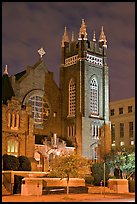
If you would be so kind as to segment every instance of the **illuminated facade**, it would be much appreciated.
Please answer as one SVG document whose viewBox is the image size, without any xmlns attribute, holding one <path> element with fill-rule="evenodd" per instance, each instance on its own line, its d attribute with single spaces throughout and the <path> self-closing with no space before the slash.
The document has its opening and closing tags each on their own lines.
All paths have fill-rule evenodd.
<svg viewBox="0 0 137 204">
<path fill-rule="evenodd" d="M 15 98 L 20 102 L 22 108 L 32 107 L 31 112 L 34 124 L 34 127 L 31 126 L 33 131 L 33 148 L 29 147 L 30 143 L 28 140 L 28 146 L 26 151 L 31 151 L 33 157 L 39 153 L 42 155 L 42 150 L 38 149 L 38 145 L 44 149 L 45 147 L 43 142 L 49 140 L 48 145 L 51 141 L 51 146 L 53 145 L 52 141 L 55 137 L 69 141 L 74 146 L 76 153 L 93 160 L 99 160 L 105 153 L 109 153 L 111 146 L 111 136 L 110 132 L 111 124 L 109 118 L 109 69 L 107 63 L 107 50 L 106 37 L 102 27 L 99 40 L 96 42 L 95 32 L 92 39 L 89 41 L 87 37 L 86 25 L 83 18 L 78 37 L 78 41 L 75 41 L 73 32 L 70 42 L 66 27 L 64 33 L 61 46 L 62 58 L 60 69 L 60 83 L 58 88 L 53 78 L 53 73 L 47 70 L 47 69 L 43 62 L 42 58 L 45 53 L 43 49 L 38 50 L 40 57 L 37 63 L 32 66 L 27 66 L 25 70 L 10 77 L 11 84 L 15 94 Z M 15 143 L 15 151 L 18 155 L 22 154 L 21 150 L 22 146 L 20 143 Z M 9 149 L 8 150 L 10 154 L 12 148 L 13 140 L 8 142 Z M 14 129 L 14 132 L 10 129 L 12 135 L 20 131 L 20 125 L 18 129 Z M 23 115 L 19 114 L 16 117 L 21 119 Z M 29 124 L 29 119 L 28 121 L 27 128 Z M 5 149 L 3 153 L 7 152 Z"/>
<path fill-rule="evenodd" d="M 111 128 L 111 132 L 112 148 L 114 148 L 119 147 L 117 148 L 124 147 L 128 148 L 136 146 L 135 145 L 135 98 L 131 98 L 110 102 L 110 112 Z"/>
</svg>

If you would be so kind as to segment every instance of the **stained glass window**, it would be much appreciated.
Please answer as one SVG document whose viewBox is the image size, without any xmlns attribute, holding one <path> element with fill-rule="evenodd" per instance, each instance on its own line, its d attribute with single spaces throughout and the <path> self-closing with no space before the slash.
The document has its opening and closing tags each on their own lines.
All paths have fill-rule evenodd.
<svg viewBox="0 0 137 204">
<path fill-rule="evenodd" d="M 19 142 L 17 140 L 11 139 L 9 141 L 8 139 L 7 150 L 7 154 L 14 155 L 14 156 L 18 156 L 18 150 Z"/>
<path fill-rule="evenodd" d="M 44 124 L 43 123 L 43 121 L 48 119 L 48 118 L 50 114 L 50 109 L 48 103 L 41 98 L 43 97 L 39 96 L 35 95 L 35 96 L 30 97 L 29 102 L 32 106 L 32 113 L 34 120 L 35 126 L 38 125 Z"/>
</svg>

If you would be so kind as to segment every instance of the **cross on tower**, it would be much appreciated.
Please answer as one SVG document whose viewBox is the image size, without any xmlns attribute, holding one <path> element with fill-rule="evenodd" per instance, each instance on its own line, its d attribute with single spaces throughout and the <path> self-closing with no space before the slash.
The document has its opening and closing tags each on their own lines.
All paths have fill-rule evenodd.
<svg viewBox="0 0 137 204">
<path fill-rule="evenodd" d="M 42 57 L 45 53 L 44 49 L 42 48 L 41 47 L 38 51 L 39 54 L 41 58 L 42 58 Z"/>
</svg>

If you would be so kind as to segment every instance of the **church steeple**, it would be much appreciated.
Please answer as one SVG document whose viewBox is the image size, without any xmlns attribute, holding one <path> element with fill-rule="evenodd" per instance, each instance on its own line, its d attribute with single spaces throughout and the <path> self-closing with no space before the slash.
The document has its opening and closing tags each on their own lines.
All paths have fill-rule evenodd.
<svg viewBox="0 0 137 204">
<path fill-rule="evenodd" d="M 86 39 L 87 41 L 87 37 L 86 26 L 84 19 L 82 19 L 82 23 L 80 29 L 79 36 L 78 40 L 82 40 L 83 37 L 85 41 Z"/>
<path fill-rule="evenodd" d="M 65 25 L 64 34 L 62 38 L 62 47 L 65 47 L 64 43 L 66 42 L 69 43 L 69 36 L 68 35 L 66 26 Z"/>
</svg>

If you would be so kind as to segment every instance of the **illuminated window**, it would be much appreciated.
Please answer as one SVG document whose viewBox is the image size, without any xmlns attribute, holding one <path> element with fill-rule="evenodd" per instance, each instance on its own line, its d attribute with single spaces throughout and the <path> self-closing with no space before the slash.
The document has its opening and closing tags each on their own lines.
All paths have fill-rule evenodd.
<svg viewBox="0 0 137 204">
<path fill-rule="evenodd" d="M 18 152 L 19 142 L 17 140 L 11 139 L 9 140 L 8 141 L 7 150 L 7 154 L 11 155 L 18 156 Z"/>
<path fill-rule="evenodd" d="M 134 141 L 131 141 L 131 145 L 134 145 Z"/>
<path fill-rule="evenodd" d="M 69 115 L 70 115 L 74 116 L 75 115 L 76 107 L 76 88 L 75 83 L 73 79 L 71 79 L 69 85 Z"/>
<path fill-rule="evenodd" d="M 120 146 L 124 146 L 124 142 L 122 140 L 120 143 Z"/>
<path fill-rule="evenodd" d="M 34 96 L 30 97 L 28 102 L 32 105 L 32 114 L 34 119 L 35 127 L 42 127 L 39 125 L 42 125 L 44 120 L 47 120 L 50 114 L 50 109 L 48 104 L 45 100 L 44 102 L 41 96 L 34 95 L 36 96 Z"/>
<path fill-rule="evenodd" d="M 91 114 L 93 114 L 97 115 L 98 113 L 98 84 L 96 78 L 93 78 L 90 83 L 90 110 Z"/>
<path fill-rule="evenodd" d="M 112 146 L 116 146 L 115 141 L 113 141 Z"/>
<path fill-rule="evenodd" d="M 8 112 L 8 119 L 7 117 L 8 125 L 7 123 L 8 127 L 10 127 L 12 129 L 18 129 L 19 127 L 20 117 L 18 112 L 11 112 L 13 113 Z"/>
</svg>

